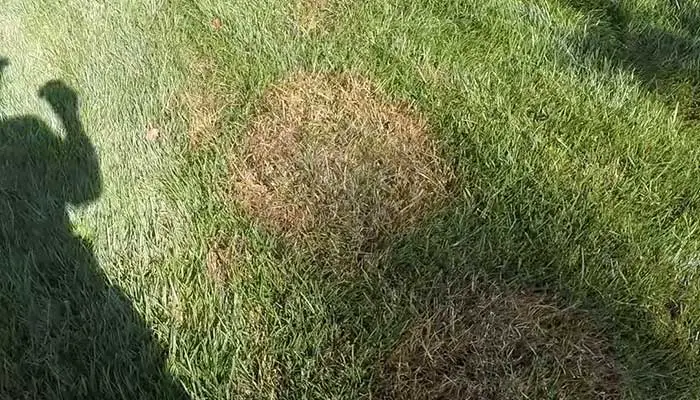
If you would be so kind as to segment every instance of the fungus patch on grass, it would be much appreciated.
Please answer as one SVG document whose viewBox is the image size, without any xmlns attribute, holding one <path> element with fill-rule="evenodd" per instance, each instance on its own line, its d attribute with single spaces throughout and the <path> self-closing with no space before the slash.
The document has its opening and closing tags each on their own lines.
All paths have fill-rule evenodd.
<svg viewBox="0 0 700 400">
<path fill-rule="evenodd" d="M 274 86 L 263 96 L 257 115 L 253 118 L 244 140 L 242 151 L 231 164 L 236 198 L 245 210 L 265 226 L 281 233 L 296 244 L 302 244 L 325 255 L 359 256 L 376 250 L 394 235 L 405 232 L 438 207 L 447 197 L 447 187 L 452 175 L 439 155 L 425 120 L 409 105 L 390 101 L 371 83 L 358 76 L 346 74 L 303 74 L 299 73 Z"/>
</svg>

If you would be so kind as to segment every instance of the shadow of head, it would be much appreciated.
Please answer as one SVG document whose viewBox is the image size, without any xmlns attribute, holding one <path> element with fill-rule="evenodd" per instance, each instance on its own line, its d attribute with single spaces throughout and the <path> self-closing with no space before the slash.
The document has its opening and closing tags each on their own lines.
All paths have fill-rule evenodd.
<svg viewBox="0 0 700 400">
<path fill-rule="evenodd" d="M 59 168 L 63 171 L 64 185 L 59 189 L 66 201 L 73 204 L 79 204 L 89 202 L 97 199 L 101 193 L 102 183 L 98 157 L 96 152 L 85 131 L 79 116 L 79 101 L 77 92 L 61 80 L 51 80 L 43 85 L 38 92 L 38 96 L 48 103 L 64 125 L 64 138 L 59 144 L 60 163 Z M 51 132 L 46 133 L 51 136 L 56 136 Z"/>
</svg>

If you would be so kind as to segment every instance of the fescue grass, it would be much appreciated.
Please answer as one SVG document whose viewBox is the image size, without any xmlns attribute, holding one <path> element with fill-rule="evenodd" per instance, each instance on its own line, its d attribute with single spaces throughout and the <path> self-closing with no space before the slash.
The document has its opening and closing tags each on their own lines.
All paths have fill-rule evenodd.
<svg viewBox="0 0 700 400">
<path fill-rule="evenodd" d="M 10 61 L 0 74 L 0 186 L 0 398 L 428 398 L 446 394 L 488 394 L 500 398 L 582 398 L 700 398 L 698 275 L 700 252 L 700 133 L 697 118 L 699 4 L 658 0 L 358 1 L 203 0 L 91 1 L 8 0 L 0 10 L 0 55 Z M 232 171 L 255 164 L 232 165 L 232 155 L 259 150 L 245 147 L 256 123 L 283 114 L 267 96 L 295 76 L 360 76 L 374 92 L 357 104 L 406 104 L 430 133 L 431 144 L 450 171 L 449 199 L 379 244 L 371 268 L 346 257 L 325 260 L 268 224 L 239 201 L 231 201 Z M 36 94 L 51 79 L 61 79 L 78 97 L 79 125 L 69 123 Z M 80 158 L 65 157 L 71 132 L 83 132 L 98 161 L 99 175 L 70 175 Z M 335 86 L 312 81 L 301 109 L 319 107 L 314 95 Z M 305 238 L 327 237 L 318 225 Z M 348 244 L 315 242 L 320 248 Z M 459 347 L 472 334 L 472 348 Z M 338 187 L 316 189 L 326 196 Z"/>
</svg>

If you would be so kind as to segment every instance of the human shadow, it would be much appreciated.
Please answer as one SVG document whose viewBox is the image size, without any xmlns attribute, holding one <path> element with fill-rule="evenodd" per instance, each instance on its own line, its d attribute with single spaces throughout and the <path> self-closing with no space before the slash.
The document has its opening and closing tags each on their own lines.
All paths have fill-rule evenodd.
<svg viewBox="0 0 700 400">
<path fill-rule="evenodd" d="M 131 399 L 181 399 L 187 397 L 182 387 L 167 372 L 164 366 L 166 351 L 156 340 L 145 323 L 119 288 L 109 284 L 99 267 L 89 242 L 73 232 L 66 207 L 87 204 L 100 198 L 102 183 L 98 155 L 85 132 L 79 116 L 77 93 L 62 81 L 49 81 L 38 93 L 51 107 L 65 128 L 62 137 L 35 116 L 21 116 L 0 120 L 0 399 L 70 399 L 74 398 Z M 7 60 L 1 60 L 0 65 L 7 66 Z"/>
<path fill-rule="evenodd" d="M 607 63 L 632 71 L 643 87 L 658 95 L 673 108 L 687 121 L 700 121 L 700 15 L 700 9 L 685 1 L 669 1 L 663 4 L 659 21 L 635 15 L 633 10 L 619 1 L 589 0 L 562 0 L 564 4 L 585 14 L 587 18 L 586 27 L 579 36 L 575 37 L 574 48 L 578 49 L 578 57 L 590 59 L 594 64 L 602 67 Z"/>
</svg>

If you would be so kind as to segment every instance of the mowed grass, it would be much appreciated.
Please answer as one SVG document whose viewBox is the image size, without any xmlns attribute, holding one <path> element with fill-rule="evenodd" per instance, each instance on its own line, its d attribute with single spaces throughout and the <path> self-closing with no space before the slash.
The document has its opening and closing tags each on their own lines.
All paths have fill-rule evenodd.
<svg viewBox="0 0 700 400">
<path fill-rule="evenodd" d="M 694 2 L 573 0 L 493 1 L 278 1 L 90 1 L 9 0 L 0 10 L 0 55 L 10 61 L 0 74 L 1 189 L 0 397 L 15 398 L 574 398 L 700 398 L 700 324 L 698 272 L 700 265 L 700 132 L 697 107 L 700 5 Z M 390 120 L 385 131 L 360 112 L 376 102 L 389 109 L 408 109 L 426 129 L 445 166 L 446 198 L 421 215 L 400 216 L 399 230 L 351 231 L 354 243 L 332 243 L 349 237 L 318 223 L 293 235 L 247 205 L 236 175 L 250 143 L 272 118 L 271 129 L 284 129 L 295 109 L 305 135 L 328 118 L 344 132 L 394 132 Z M 344 192 L 335 178 L 352 176 L 334 169 L 347 154 L 331 146 L 324 159 L 283 159 L 287 173 L 312 183 L 291 189 L 311 216 L 361 224 L 362 200 L 370 199 L 377 221 L 392 221 L 380 212 L 410 200 L 383 196 L 381 183 L 400 190 L 402 148 L 384 160 L 386 169 L 368 170 L 370 186 Z M 373 89 L 366 101 L 323 108 L 332 82 L 307 85 L 309 96 L 269 98 L 296 76 L 355 76 Z M 67 123 L 36 92 L 51 79 L 60 79 L 78 95 L 81 129 Z M 79 158 L 61 158 L 70 133 L 82 131 L 95 149 L 101 177 L 51 173 L 56 167 L 74 171 Z M 344 207 L 323 206 L 315 215 L 313 198 L 329 199 L 341 193 Z M 329 162 L 328 174 L 314 172 L 320 161 Z M 351 116 L 334 119 L 336 110 Z"/>
</svg>

